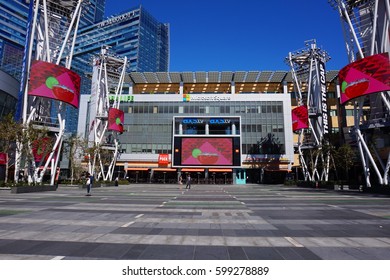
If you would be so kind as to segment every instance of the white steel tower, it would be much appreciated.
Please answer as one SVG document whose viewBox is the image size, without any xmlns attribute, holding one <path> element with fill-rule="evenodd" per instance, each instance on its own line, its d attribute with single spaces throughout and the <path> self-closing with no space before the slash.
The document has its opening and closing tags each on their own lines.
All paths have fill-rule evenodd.
<svg viewBox="0 0 390 280">
<path fill-rule="evenodd" d="M 45 140 L 51 143 L 50 153 L 39 159 L 33 150 L 34 143 L 30 141 L 29 154 L 16 153 L 15 181 L 19 180 L 19 173 L 23 162 L 27 170 L 29 183 L 41 183 L 45 172 L 50 168 L 50 182 L 53 186 L 60 156 L 62 141 L 65 128 L 65 121 L 62 116 L 65 105 L 69 104 L 77 108 L 79 104 L 79 94 L 80 78 L 77 74 L 70 70 L 72 61 L 73 53 L 82 7 L 82 0 L 35 0 L 30 3 L 30 12 L 25 50 L 24 63 L 21 85 L 21 91 L 23 95 L 23 105 L 21 115 L 21 119 L 26 126 L 31 124 L 35 127 L 47 129 L 50 136 Z"/>
<path fill-rule="evenodd" d="M 368 188 L 375 183 L 382 185 L 389 185 L 390 153 L 390 68 L 389 59 L 390 43 L 389 39 L 390 17 L 390 7 L 389 0 L 333 0 L 328 2 L 339 12 L 344 34 L 348 58 L 351 63 L 342 69 L 339 74 L 339 81 L 341 88 L 340 99 L 341 105 L 352 105 L 354 109 L 354 127 L 350 130 L 355 136 L 364 172 L 364 180 Z"/>
<path fill-rule="evenodd" d="M 294 52 L 290 52 L 285 62 L 290 65 L 295 89 L 298 108 L 300 111 L 300 116 L 306 117 L 306 123 L 296 127 L 295 132 L 299 134 L 297 146 L 299 157 L 303 172 L 306 181 L 327 181 L 329 172 L 329 154 L 323 152 L 323 145 L 329 130 L 327 97 L 325 64 L 330 58 L 327 52 L 317 47 L 315 40 L 306 41 L 306 47 Z"/>
<path fill-rule="evenodd" d="M 91 99 L 89 105 L 89 127 L 88 144 L 90 148 L 94 147 L 91 151 L 89 157 L 89 171 L 91 175 L 96 175 L 98 180 L 101 176 L 104 181 L 112 180 L 119 149 L 118 134 L 123 132 L 124 113 L 119 108 L 125 75 L 127 68 L 127 57 L 121 58 L 109 53 L 109 48 L 104 46 L 101 50 L 101 54 L 94 59 L 91 93 Z"/>
</svg>

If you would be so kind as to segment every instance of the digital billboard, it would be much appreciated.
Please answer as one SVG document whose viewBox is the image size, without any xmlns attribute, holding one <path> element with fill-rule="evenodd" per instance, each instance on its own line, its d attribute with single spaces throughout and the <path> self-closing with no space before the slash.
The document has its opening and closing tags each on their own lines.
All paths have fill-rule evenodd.
<svg viewBox="0 0 390 280">
<path fill-rule="evenodd" d="M 342 104 L 354 98 L 373 93 L 390 90 L 390 74 L 389 53 L 382 53 L 366 57 L 350 64 L 339 71 L 339 79 L 341 86 L 341 104 Z"/>
<path fill-rule="evenodd" d="M 108 118 L 108 130 L 119 131 L 117 132 L 123 133 L 124 114 L 125 113 L 121 110 L 115 108 L 111 108 L 109 109 Z"/>
<path fill-rule="evenodd" d="M 28 94 L 30 95 L 42 97 L 59 100 L 69 104 L 76 108 L 79 108 L 80 88 L 80 76 L 76 73 L 62 66 L 43 61 L 36 60 L 32 64 L 29 81 L 29 89 Z"/>
<path fill-rule="evenodd" d="M 223 166 L 241 166 L 240 140 L 239 137 L 175 137 L 174 144 L 174 150 L 173 165 L 180 166 L 201 166 L 205 167 L 210 166 L 210 167 Z"/>
<path fill-rule="evenodd" d="M 298 131 L 296 130 L 304 129 L 309 127 L 308 120 L 308 110 L 306 105 L 302 105 L 297 107 L 292 110 L 292 121 L 293 131 Z"/>
</svg>

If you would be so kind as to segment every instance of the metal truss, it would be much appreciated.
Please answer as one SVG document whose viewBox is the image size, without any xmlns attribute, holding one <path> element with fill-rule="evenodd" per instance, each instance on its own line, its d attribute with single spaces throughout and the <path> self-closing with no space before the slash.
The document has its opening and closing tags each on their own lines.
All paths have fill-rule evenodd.
<svg viewBox="0 0 390 280">
<path fill-rule="evenodd" d="M 112 180 L 119 149 L 118 132 L 108 130 L 108 116 L 110 108 L 119 109 L 124 80 L 127 67 L 127 57 L 121 58 L 109 53 L 109 48 L 103 45 L 100 56 L 94 58 L 91 94 L 91 98 L 89 108 L 89 114 L 90 128 L 88 138 L 89 148 L 94 147 L 93 154 L 89 154 L 89 170 L 90 174 L 96 175 L 99 180 L 101 176 L 104 181 Z"/>
<path fill-rule="evenodd" d="M 305 42 L 307 47 L 294 52 L 290 52 L 285 62 L 290 66 L 294 84 L 298 106 L 307 105 L 309 119 L 308 123 L 309 127 L 306 129 L 300 129 L 299 131 L 297 147 L 302 168 L 305 180 L 312 181 L 322 180 L 327 182 L 329 171 L 329 154 L 323 152 L 324 137 L 328 132 L 328 113 L 326 99 L 326 90 L 325 63 L 330 59 L 327 52 L 317 47 L 315 39 Z"/>
<path fill-rule="evenodd" d="M 58 171 L 57 169 L 65 128 L 65 119 L 61 116 L 65 106 L 62 102 L 50 99 L 39 97 L 32 97 L 28 95 L 29 90 L 28 80 L 33 60 L 39 60 L 59 65 L 61 64 L 69 69 L 71 68 L 72 58 L 82 7 L 82 0 L 70 0 L 66 1 L 62 0 L 35 0 L 30 5 L 30 12 L 25 50 L 24 65 L 22 76 L 21 86 L 23 93 L 22 121 L 26 126 L 31 124 L 37 128 L 45 128 L 55 140 L 48 157 L 36 164 L 34 160 L 26 160 L 33 158 L 32 151 L 30 142 L 30 154 L 25 156 L 17 151 L 15 162 L 15 181 L 19 180 L 19 173 L 22 168 L 21 163 L 24 162 L 27 171 L 29 183 L 41 183 L 44 175 L 50 164 L 50 182 L 53 186 Z"/>
<path fill-rule="evenodd" d="M 390 124 L 390 92 L 386 91 L 363 96 L 353 100 L 354 110 L 354 126 L 351 132 L 355 134 L 357 140 L 357 144 L 364 171 L 365 181 L 368 187 L 372 186 L 372 181 L 375 175 L 378 182 L 382 185 L 389 185 L 390 154 L 389 149 L 380 144 L 385 142 L 385 135 L 388 135 Z M 328 2 L 338 11 L 340 16 L 345 40 L 348 57 L 351 63 L 369 56 L 381 53 L 389 53 L 390 49 L 389 34 L 390 22 L 390 7 L 389 0 L 356 0 L 352 1 L 340 0 L 333 0 Z"/>
</svg>

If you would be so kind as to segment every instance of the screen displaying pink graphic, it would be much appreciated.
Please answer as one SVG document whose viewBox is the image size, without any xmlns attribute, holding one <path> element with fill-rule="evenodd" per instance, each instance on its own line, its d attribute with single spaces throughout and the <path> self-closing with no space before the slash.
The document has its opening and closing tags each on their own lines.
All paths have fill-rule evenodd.
<svg viewBox="0 0 390 280">
<path fill-rule="evenodd" d="M 381 53 L 361 59 L 348 65 L 339 71 L 339 79 L 341 86 L 341 105 L 351 99 L 361 96 L 373 93 L 390 90 L 390 72 L 389 53 Z"/>
<path fill-rule="evenodd" d="M 33 61 L 31 69 L 29 83 L 29 90 L 28 94 L 31 95 L 49 98 L 59 100 L 67 103 L 77 108 L 79 107 L 80 89 L 80 76 L 76 73 L 62 66 L 47 62 L 41 61 Z"/>
<path fill-rule="evenodd" d="M 109 109 L 108 120 L 108 130 L 119 131 L 117 132 L 123 133 L 124 114 L 125 113 L 121 110 L 115 108 L 111 108 Z"/>
<path fill-rule="evenodd" d="M 182 160 L 182 165 L 195 165 L 206 166 L 229 165 L 233 165 L 233 142 L 231 138 L 182 138 L 182 152 L 181 156 Z"/>
<path fill-rule="evenodd" d="M 302 106 L 297 107 L 292 110 L 292 121 L 293 131 L 294 131 L 307 128 L 309 127 L 308 122 L 308 110 L 306 105 L 302 105 Z"/>
</svg>

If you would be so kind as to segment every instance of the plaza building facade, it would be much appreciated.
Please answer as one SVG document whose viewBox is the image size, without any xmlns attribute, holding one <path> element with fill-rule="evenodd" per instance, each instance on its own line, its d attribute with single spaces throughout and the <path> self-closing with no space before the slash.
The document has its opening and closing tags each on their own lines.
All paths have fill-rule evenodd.
<svg viewBox="0 0 390 280">
<path fill-rule="evenodd" d="M 238 184 L 283 181 L 287 173 L 300 164 L 294 152 L 294 144 L 297 136 L 292 133 L 291 111 L 296 105 L 291 95 L 294 91 L 291 75 L 288 71 L 268 71 L 232 72 L 225 72 L 130 72 L 126 80 L 130 87 L 122 94 L 120 109 L 125 112 L 124 133 L 119 136 L 121 151 L 116 168 L 117 176 L 128 178 L 130 182 L 177 182 L 180 175 L 191 174 L 195 181 L 201 183 L 229 183 Z M 207 153 L 218 153 L 214 139 L 225 141 L 226 138 L 233 139 L 227 141 L 229 157 L 232 161 L 210 164 L 194 161 L 183 162 L 186 143 L 195 142 L 204 147 L 211 145 L 214 152 Z M 87 114 L 89 96 L 82 96 L 78 132 L 82 135 L 88 135 Z M 335 91 L 334 81 L 337 71 L 329 71 L 327 83 L 329 91 Z M 193 146 L 194 155 L 204 152 L 198 147 Z"/>
</svg>

